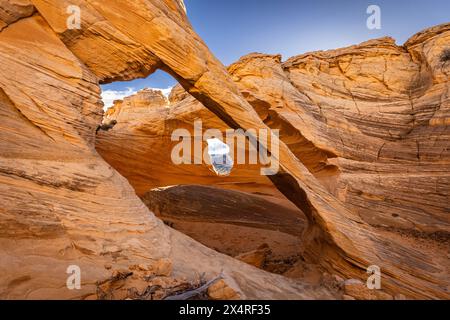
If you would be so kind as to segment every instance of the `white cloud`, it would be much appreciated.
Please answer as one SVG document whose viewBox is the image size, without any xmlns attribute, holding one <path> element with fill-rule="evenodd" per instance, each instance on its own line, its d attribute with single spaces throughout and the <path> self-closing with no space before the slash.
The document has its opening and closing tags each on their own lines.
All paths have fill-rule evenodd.
<svg viewBox="0 0 450 320">
<path fill-rule="evenodd" d="M 155 90 L 160 90 L 164 96 L 168 97 L 170 94 L 173 88 L 174 87 L 169 87 L 165 89 L 161 89 L 153 88 Z"/>
<path fill-rule="evenodd" d="M 101 96 L 104 103 L 104 110 L 106 110 L 114 104 L 112 103 L 116 100 L 121 100 L 125 98 L 138 92 L 135 89 L 131 87 L 127 87 L 126 90 L 106 90 L 102 92 Z M 161 91 L 167 98 L 170 93 L 173 87 L 169 87 L 164 89 L 158 88 L 151 88 L 149 89 L 157 90 Z"/>
<path fill-rule="evenodd" d="M 138 91 L 136 91 L 132 88 L 128 87 L 130 88 L 126 88 L 126 90 L 106 90 L 102 92 L 101 96 L 104 103 L 104 110 L 105 110 L 112 106 L 115 99 L 116 100 L 121 100 L 126 97 L 134 94 Z"/>
</svg>

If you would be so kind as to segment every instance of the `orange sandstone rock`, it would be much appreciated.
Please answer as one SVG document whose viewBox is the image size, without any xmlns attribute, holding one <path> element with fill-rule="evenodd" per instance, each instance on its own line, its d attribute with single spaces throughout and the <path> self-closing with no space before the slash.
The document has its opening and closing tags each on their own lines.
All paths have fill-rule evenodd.
<svg viewBox="0 0 450 320">
<path fill-rule="evenodd" d="M 170 259 L 173 264 L 173 276 L 193 278 L 199 269 L 211 276 L 222 269 L 230 275 L 244 298 L 263 299 L 290 298 L 336 298 L 336 292 L 258 270 L 232 258 L 222 255 L 167 227 L 146 208 L 127 180 L 101 158 L 95 149 L 95 131 L 103 116 L 99 84 L 148 76 L 157 69 L 165 70 L 174 76 L 187 91 L 229 127 L 249 129 L 281 128 L 280 172 L 268 179 L 306 215 L 309 223 L 303 238 L 303 257 L 325 269 L 349 278 L 364 278 L 367 265 L 380 265 L 384 275 L 383 289 L 415 298 L 448 298 L 448 260 L 428 242 L 431 233 L 448 237 L 448 136 L 449 132 L 448 67 L 439 63 L 440 50 L 449 43 L 449 24 L 420 32 L 400 48 L 387 38 L 340 50 L 302 55 L 280 65 L 276 58 L 254 60 L 255 65 L 269 63 L 275 67 L 251 80 L 236 67 L 227 71 L 192 29 L 181 0 L 114 0 L 106 5 L 98 1 L 76 1 L 83 13 L 81 29 L 67 29 L 66 10 L 73 0 L 36 0 L 24 1 L 2 0 L 0 15 L 0 116 L 5 129 L 0 132 L 0 231 L 0 298 L 88 298 L 97 292 L 96 283 L 110 279 L 111 272 L 103 266 L 113 264 L 115 270 L 127 270 L 132 265 L 146 265 L 158 259 Z M 66 287 L 67 267 L 78 265 L 82 271 L 81 290 L 70 290 Z M 255 71 L 262 70 L 243 61 L 242 67 Z M 122 286 L 135 279 L 125 277 L 117 282 Z M 115 296 L 107 292 L 105 297 L 126 298 L 124 291 Z M 395 226 L 407 234 L 382 229 Z M 124 141 L 140 146 L 129 136 L 123 136 Z M 375 207 L 375 219 L 371 220 L 370 207 Z M 259 90 L 271 89 L 271 97 Z M 139 122 L 128 126 L 144 127 Z M 175 115 L 172 125 L 179 126 Z"/>
</svg>

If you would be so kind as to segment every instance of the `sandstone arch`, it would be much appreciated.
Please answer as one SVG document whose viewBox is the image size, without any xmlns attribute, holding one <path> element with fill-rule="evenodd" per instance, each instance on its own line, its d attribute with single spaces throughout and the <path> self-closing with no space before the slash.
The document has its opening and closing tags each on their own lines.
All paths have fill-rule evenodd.
<svg viewBox="0 0 450 320">
<path fill-rule="evenodd" d="M 148 212 L 134 194 L 128 183 L 103 161 L 94 150 L 95 125 L 101 118 L 98 82 L 103 83 L 146 76 L 157 69 L 163 69 L 173 75 L 185 89 L 232 128 L 266 128 L 257 113 L 243 97 L 225 69 L 191 28 L 179 1 L 163 0 L 113 0 L 106 7 L 102 1 L 84 0 L 71 1 L 41 0 L 25 1 L 26 5 L 16 5 L 4 0 L 3 4 L 14 6 L 18 18 L 2 21 L 4 26 L 0 35 L 0 60 L 7 67 L 1 71 L 2 107 L 8 120 L 20 118 L 21 132 L 15 132 L 16 145 L 21 144 L 28 149 L 11 147 L 5 138 L 2 147 L 2 202 L 7 203 L 2 212 L 2 230 L 10 230 L 2 238 L 1 272 L 7 275 L 2 284 L 4 297 L 60 297 L 62 277 L 52 279 L 44 274 L 49 265 L 59 274 L 64 274 L 64 266 L 54 260 L 66 261 L 73 257 L 86 262 L 89 280 L 104 278 L 109 273 L 98 265 L 113 260 L 125 265 L 168 255 L 173 259 L 178 272 L 191 274 L 200 263 L 188 261 L 182 241 L 193 244 L 191 250 L 204 258 L 213 257 L 209 272 L 225 260 L 227 268 L 246 297 L 301 297 L 301 286 L 273 276 L 243 268 L 238 272 L 237 262 L 195 245 L 177 233 L 165 228 L 153 218 L 141 220 Z M 283 143 L 280 147 L 281 173 L 270 178 L 288 198 L 302 208 L 309 220 L 310 226 L 305 236 L 305 255 L 327 269 L 335 271 L 347 277 L 361 277 L 368 265 L 381 264 L 385 270 L 385 288 L 417 297 L 446 297 L 438 282 L 416 277 L 423 266 L 436 274 L 443 273 L 433 263 L 424 266 L 423 259 L 401 245 L 389 244 L 379 238 L 372 228 L 331 195 Z M 82 29 L 67 31 L 65 9 L 70 4 L 78 4 L 83 12 Z M 9 270 L 13 265 L 29 275 L 25 282 Z M 329 294 L 319 290 L 313 290 L 303 296 L 310 297 Z M 278 295 L 272 286 L 276 281 L 284 292 Z M 26 231 L 19 238 L 11 225 Z M 39 237 L 51 239 L 52 247 L 45 240 L 34 242 Z M 64 291 L 68 298 L 81 294 Z M 155 245 L 158 239 L 166 239 L 168 243 Z M 35 7 L 31 14 L 21 9 Z M 84 291 L 84 296 L 93 292 L 91 288 Z M 180 263 L 185 263 L 186 270 L 181 270 Z M 34 257 L 30 251 L 37 252 L 39 257 Z M 251 288 L 256 285 L 261 293 Z M 114 232 L 118 238 L 110 239 Z M 262 278 L 266 284 L 258 283 Z"/>
</svg>

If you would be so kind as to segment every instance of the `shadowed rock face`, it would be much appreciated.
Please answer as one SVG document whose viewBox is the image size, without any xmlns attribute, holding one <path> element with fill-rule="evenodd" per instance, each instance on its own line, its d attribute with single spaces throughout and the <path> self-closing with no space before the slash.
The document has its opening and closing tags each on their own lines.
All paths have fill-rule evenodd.
<svg viewBox="0 0 450 320">
<path fill-rule="evenodd" d="M 256 250 L 258 261 L 257 266 L 266 270 L 273 271 L 280 273 L 289 267 L 292 263 L 298 259 L 302 233 L 306 225 L 306 219 L 300 212 L 266 196 L 254 195 L 244 192 L 223 189 L 216 187 L 197 185 L 181 185 L 168 187 L 152 189 L 141 198 L 148 208 L 171 227 L 184 233 L 207 246 L 225 254 L 236 256 Z M 277 265 L 278 269 L 274 270 L 273 265 Z"/>
<path fill-rule="evenodd" d="M 123 125 L 126 119 L 131 119 L 138 116 L 139 113 L 144 114 L 148 112 L 148 108 L 150 105 L 154 107 L 163 107 L 167 106 L 169 102 L 167 98 L 161 93 L 161 91 L 149 89 L 144 89 L 131 96 L 126 97 L 122 100 L 115 100 L 112 107 L 109 108 L 105 113 L 104 118 L 104 122 L 108 122 L 113 120 L 117 120 L 120 116 Z M 133 117 L 128 115 L 129 112 L 133 113 Z"/>
<path fill-rule="evenodd" d="M 0 296 L 6 298 L 76 298 L 95 297 L 96 281 L 118 278 L 116 270 L 142 264 L 148 265 L 169 257 L 173 263 L 173 277 L 194 277 L 196 271 L 205 272 L 211 278 L 224 269 L 227 283 L 243 298 L 333 298 L 336 294 L 325 288 L 305 287 L 301 283 L 263 272 L 215 252 L 164 226 L 142 203 L 126 180 L 107 164 L 95 151 L 95 132 L 102 115 L 98 84 L 147 76 L 157 69 L 162 69 L 173 75 L 187 91 L 201 102 L 231 128 L 267 128 L 258 113 L 244 98 L 237 85 L 192 29 L 180 1 L 164 0 L 114 0 L 105 5 L 103 1 L 28 0 L 20 1 L 2 0 L 0 15 L 0 89 L 1 116 L 6 129 L 0 133 L 0 200 L 3 205 L 0 211 L 0 273 Z M 423 254 L 383 236 L 333 193 L 332 185 L 321 182 L 318 173 L 328 167 L 305 163 L 294 155 L 285 143 L 280 148 L 281 171 L 270 180 L 307 215 L 310 224 L 304 238 L 304 255 L 324 268 L 348 277 L 365 277 L 365 266 L 378 263 L 384 271 L 383 286 L 388 290 L 403 293 L 412 297 L 447 298 L 448 265 L 436 260 L 432 253 Z M 376 151 L 366 150 L 369 157 L 375 154 L 394 159 L 400 137 L 427 134 L 424 128 L 431 126 L 435 135 L 441 137 L 448 128 L 448 100 L 441 95 L 448 87 L 448 67 L 437 68 L 438 49 L 448 42 L 448 26 L 441 26 L 416 35 L 406 45 L 417 80 L 410 88 L 417 125 L 411 129 L 403 116 L 389 141 L 386 128 L 374 130 L 373 138 L 388 140 L 381 150 L 368 139 L 367 144 Z M 327 136 L 314 141 L 313 123 L 301 134 L 321 152 L 320 158 L 330 161 L 333 173 L 339 165 L 327 158 L 344 153 L 324 144 Z M 443 165 L 447 160 L 448 148 L 436 155 L 434 147 L 440 144 L 437 137 L 434 142 L 416 143 L 420 161 L 436 161 Z M 82 289 L 74 292 L 66 288 L 66 268 L 73 263 L 82 269 Z M 67 6 L 79 5 L 83 14 L 81 29 L 67 30 Z M 370 131 L 371 122 L 360 123 L 360 131 Z M 439 107 L 429 112 L 429 101 L 439 101 Z M 411 152 L 405 149 L 402 158 L 408 160 Z M 369 73 L 363 69 L 356 69 L 355 74 Z M 371 75 L 377 82 L 390 83 Z M 326 123 L 336 119 L 332 115 Z M 399 92 L 408 90 L 400 86 Z"/>
</svg>

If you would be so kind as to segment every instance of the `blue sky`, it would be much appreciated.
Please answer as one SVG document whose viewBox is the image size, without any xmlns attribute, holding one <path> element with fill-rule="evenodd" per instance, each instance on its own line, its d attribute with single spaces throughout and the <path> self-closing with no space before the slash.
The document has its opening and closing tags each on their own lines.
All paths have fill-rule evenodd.
<svg viewBox="0 0 450 320">
<path fill-rule="evenodd" d="M 402 44 L 413 34 L 428 27 L 450 21 L 450 0 L 332 0 L 185 0 L 189 18 L 195 30 L 203 39 L 219 60 L 227 66 L 250 52 L 258 52 L 275 54 L 280 53 L 285 58 L 311 51 L 337 48 L 359 43 L 367 40 L 384 36 L 390 36 L 397 40 L 397 44 Z M 140 79 L 129 82 L 118 82 L 103 86 L 103 92 L 109 93 L 108 100 L 129 94 L 146 87 L 161 88 L 165 89 L 174 85 L 176 81 L 170 76 L 159 70 L 145 79 Z M 379 6 L 381 10 L 381 30 L 369 30 L 365 24 L 369 15 L 365 12 L 370 4 Z"/>
</svg>

